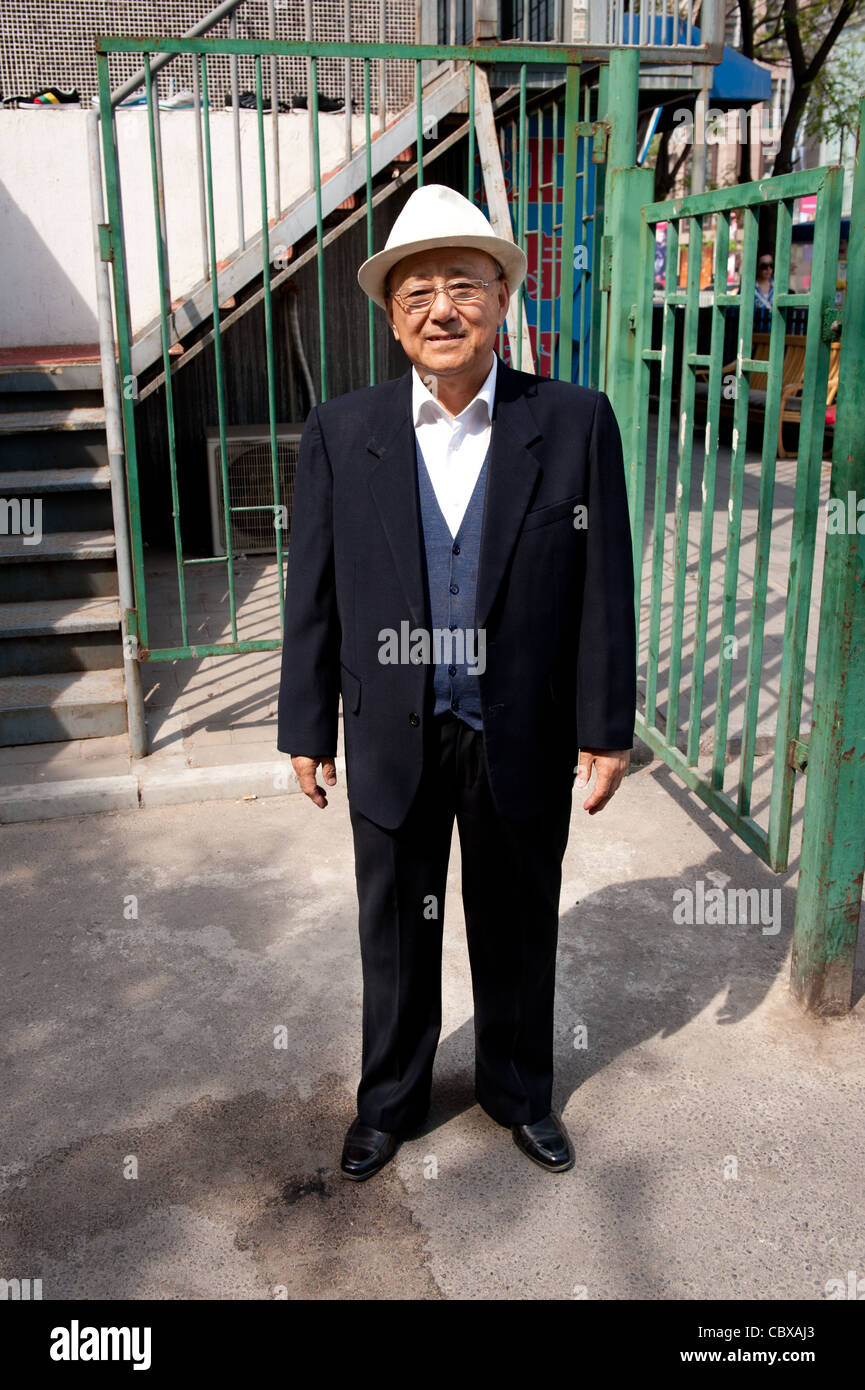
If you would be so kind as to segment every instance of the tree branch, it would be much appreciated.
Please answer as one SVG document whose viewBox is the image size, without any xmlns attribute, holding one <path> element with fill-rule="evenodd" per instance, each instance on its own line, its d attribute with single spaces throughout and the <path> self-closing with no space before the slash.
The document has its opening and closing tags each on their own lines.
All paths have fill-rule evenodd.
<svg viewBox="0 0 865 1390">
<path fill-rule="evenodd" d="M 783 0 L 784 34 L 791 61 L 791 65 L 794 77 L 797 84 L 804 78 L 807 66 L 799 32 L 799 17 L 797 9 L 797 0 Z"/>
<path fill-rule="evenodd" d="M 754 54 L 754 17 L 752 0 L 737 0 L 741 26 L 741 51 L 745 57 L 753 60 Z"/>
</svg>

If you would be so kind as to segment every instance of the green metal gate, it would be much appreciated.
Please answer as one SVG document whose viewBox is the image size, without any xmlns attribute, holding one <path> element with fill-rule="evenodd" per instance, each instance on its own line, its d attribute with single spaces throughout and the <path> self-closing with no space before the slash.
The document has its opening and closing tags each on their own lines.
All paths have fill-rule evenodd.
<svg viewBox="0 0 865 1390">
<path fill-rule="evenodd" d="M 642 207 L 635 303 L 627 304 L 633 285 L 627 283 L 611 301 L 611 318 L 628 314 L 631 332 L 611 367 L 610 394 L 618 390 L 620 419 L 627 430 L 628 482 L 634 544 L 636 620 L 645 662 L 645 705 L 637 718 L 637 735 L 775 872 L 788 867 L 795 777 L 808 770 L 800 883 L 794 932 L 793 988 L 808 1006 L 822 1013 L 844 1012 L 850 1004 L 865 851 L 865 526 L 844 536 L 827 529 L 812 747 L 801 727 L 807 638 L 818 524 L 821 465 L 832 344 L 840 342 L 841 372 L 830 497 L 865 497 L 863 366 L 865 362 L 865 178 L 859 165 L 848 259 L 849 287 L 843 312 L 835 304 L 843 170 L 823 168 Z M 759 697 L 763 685 L 770 549 L 776 518 L 777 454 L 788 315 L 807 315 L 777 716 L 767 819 L 759 820 L 752 808 Z M 766 379 L 752 576 L 742 578 L 743 500 L 752 376 Z M 775 283 L 768 346 L 755 355 L 753 300 L 760 220 L 774 213 Z M 810 287 L 796 294 L 788 290 L 795 199 L 817 197 Z M 728 788 L 729 718 L 744 586 L 747 630 L 738 785 Z M 732 444 L 723 542 L 717 554 L 713 546 L 721 407 L 732 397 Z M 717 677 L 710 770 L 697 769 L 710 654 Z M 660 343 L 652 340 L 657 228 L 666 222 L 666 263 L 660 299 Z M 651 529 L 645 527 L 652 381 L 659 385 Z M 697 350 L 703 246 L 711 247 L 712 283 L 703 296 L 710 320 L 709 343 Z M 744 220 L 738 285 L 727 287 L 733 211 Z M 699 530 L 695 558 L 689 555 L 690 493 L 699 480 Z M 695 461 L 695 408 L 702 385 L 706 443 Z M 726 316 L 735 316 L 735 361 L 724 365 Z M 685 624 L 687 582 L 693 590 L 691 623 Z M 679 316 L 681 371 L 674 371 Z M 683 665 L 690 664 L 689 689 L 683 692 Z M 674 482 L 671 517 L 667 481 Z M 710 644 L 710 618 L 718 620 Z M 675 449 L 674 478 L 667 479 Z"/>
<path fill-rule="evenodd" d="M 661 366 L 652 532 L 645 705 L 638 733 L 743 840 L 777 872 L 787 867 L 795 768 L 800 764 L 800 715 L 815 543 L 831 335 L 834 318 L 843 171 L 826 168 L 644 207 L 640 249 L 641 281 L 637 313 L 637 460 L 630 479 L 634 536 L 642 542 L 645 496 L 637 481 L 646 477 L 651 366 Z M 808 308 L 795 504 L 771 801 L 767 828 L 758 824 L 750 815 L 759 691 L 761 683 L 769 556 L 775 508 L 776 463 L 787 312 L 794 307 Z M 736 621 L 751 373 L 767 374 L 754 573 L 751 599 L 740 779 L 735 796 L 724 790 L 730 691 L 737 640 Z M 756 274 L 759 212 L 771 206 L 777 210 L 776 283 L 788 284 L 794 200 L 812 194 L 817 198 L 811 287 L 806 294 L 775 290 L 768 361 L 752 356 L 754 315 L 751 290 Z M 707 779 L 695 773 L 703 707 L 721 401 L 724 388 L 733 395 L 734 414 L 718 649 L 718 677 L 711 774 Z M 701 372 L 707 377 L 705 447 L 703 460 L 694 644 L 684 754 L 677 748 L 683 649 L 683 632 L 695 426 L 696 385 Z M 676 448 L 675 525 L 669 659 L 663 674 L 659 655 L 664 571 L 667 476 L 671 434 Z M 710 351 L 696 351 L 703 242 L 709 235 L 714 239 Z M 667 223 L 661 346 L 650 347 L 657 224 Z M 744 210 L 744 233 L 739 286 L 730 291 L 727 284 L 731 211 Z M 677 428 L 672 428 L 674 340 L 678 313 L 684 314 Z M 737 315 L 737 344 L 733 380 L 724 382 L 724 331 L 727 312 Z M 658 726 L 658 694 L 661 675 L 667 675 L 666 719 Z M 687 285 L 678 287 L 683 234 L 687 233 Z"/>
</svg>

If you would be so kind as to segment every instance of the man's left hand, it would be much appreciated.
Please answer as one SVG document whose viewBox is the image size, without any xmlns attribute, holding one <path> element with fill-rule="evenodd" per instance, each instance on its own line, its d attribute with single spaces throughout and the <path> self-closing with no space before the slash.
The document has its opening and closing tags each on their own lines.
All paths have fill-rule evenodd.
<svg viewBox="0 0 865 1390">
<path fill-rule="evenodd" d="M 596 777 L 594 789 L 583 805 L 583 809 L 594 815 L 609 802 L 619 786 L 629 764 L 631 750 L 600 750 L 580 749 L 577 773 L 574 785 L 577 789 L 587 786 L 594 766 Z"/>
</svg>

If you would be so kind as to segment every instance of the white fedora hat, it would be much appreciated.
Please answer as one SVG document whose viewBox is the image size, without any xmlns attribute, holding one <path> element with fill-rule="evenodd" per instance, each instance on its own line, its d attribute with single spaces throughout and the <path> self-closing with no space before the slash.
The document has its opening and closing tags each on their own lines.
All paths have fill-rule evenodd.
<svg viewBox="0 0 865 1390">
<path fill-rule="evenodd" d="M 358 270 L 357 280 L 364 292 L 383 309 L 387 306 L 384 291 L 388 271 L 404 257 L 423 250 L 453 246 L 468 247 L 486 252 L 501 264 L 511 295 L 524 281 L 528 261 L 521 248 L 512 241 L 496 235 L 491 225 L 480 209 L 455 190 L 441 184 L 425 184 L 412 193 L 396 220 L 383 250 L 365 261 Z"/>
</svg>

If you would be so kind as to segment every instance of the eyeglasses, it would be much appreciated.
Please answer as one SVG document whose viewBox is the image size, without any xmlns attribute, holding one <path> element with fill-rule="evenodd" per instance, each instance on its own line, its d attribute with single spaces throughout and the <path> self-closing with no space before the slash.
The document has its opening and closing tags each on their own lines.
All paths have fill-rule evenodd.
<svg viewBox="0 0 865 1390">
<path fill-rule="evenodd" d="M 760 261 L 758 265 L 758 269 L 773 269 L 773 262 L 770 260 L 766 260 L 764 261 Z"/>
<path fill-rule="evenodd" d="M 485 281 L 478 279 L 461 278 L 452 280 L 432 289 L 420 288 L 404 292 L 391 291 L 392 297 L 398 300 L 407 313 L 423 312 L 429 308 L 443 289 L 455 305 L 467 304 L 483 298 L 483 290 L 503 276 L 499 274 L 491 280 Z"/>
</svg>

